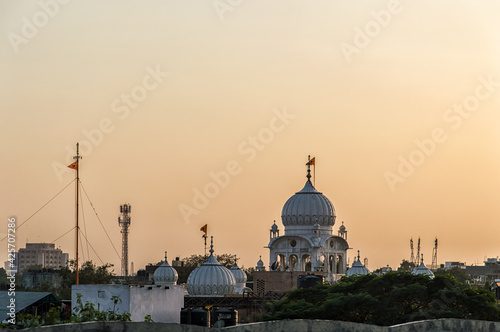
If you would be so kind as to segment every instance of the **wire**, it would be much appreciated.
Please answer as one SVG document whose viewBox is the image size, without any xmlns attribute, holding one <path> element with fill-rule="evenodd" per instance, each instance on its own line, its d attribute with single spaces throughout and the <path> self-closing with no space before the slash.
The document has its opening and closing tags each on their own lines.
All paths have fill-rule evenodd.
<svg viewBox="0 0 500 332">
<path fill-rule="evenodd" d="M 53 200 L 61 193 L 70 185 L 76 180 L 73 180 L 67 185 L 53 197 L 40 208 L 34 213 L 19 225 L 16 228 L 16 230 L 23 226 L 26 223 L 41 210 L 46 206 Z M 6 236 L 0 240 L 0 243 L 4 241 L 8 236 Z"/>
<path fill-rule="evenodd" d="M 77 227 L 75 226 L 73 227 L 62 235 L 58 237 L 58 238 L 51 242 L 52 243 L 54 243 L 58 240 L 63 237 L 71 231 L 75 229 Z"/>
<path fill-rule="evenodd" d="M 115 251 L 115 252 L 120 260 L 121 262 L 121 258 L 113 243 L 102 222 L 96 211 L 96 210 L 87 193 L 80 180 L 80 183 L 85 194 L 97 217 L 97 218 L 99 221 L 112 246 Z"/>
<path fill-rule="evenodd" d="M 81 202 L 80 200 L 81 206 L 82 217 L 83 221 L 85 234 L 87 237 L 86 221 L 84 213 L 83 201 L 83 197 L 81 194 L 80 196 Z M 89 257 L 90 258 L 88 242 L 87 240 L 87 257 Z M 83 250 L 83 242 L 82 244 L 82 252 Z M 85 258 L 83 255 L 83 259 L 85 260 Z"/>
<path fill-rule="evenodd" d="M 97 253 L 96 251 L 85 236 L 81 230 L 80 231 L 82 236 L 84 237 L 88 244 L 94 252 L 103 265 L 104 265 L 104 262 L 103 261 Z"/>
</svg>

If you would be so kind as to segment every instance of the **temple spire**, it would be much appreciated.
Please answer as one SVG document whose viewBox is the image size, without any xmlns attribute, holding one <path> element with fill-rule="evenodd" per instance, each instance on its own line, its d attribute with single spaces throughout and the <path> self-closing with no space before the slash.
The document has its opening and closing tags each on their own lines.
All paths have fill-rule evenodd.
<svg viewBox="0 0 500 332">
<path fill-rule="evenodd" d="M 312 164 L 311 161 L 310 155 L 308 155 L 308 162 L 306 163 L 307 169 L 307 176 L 306 176 L 309 182 L 310 182 L 311 175 L 310 172 L 311 174 L 311 169 L 310 169 Z"/>
<path fill-rule="evenodd" d="M 213 248 L 213 236 L 211 236 L 211 242 L 210 249 L 209 251 L 212 256 L 214 251 Z"/>
</svg>

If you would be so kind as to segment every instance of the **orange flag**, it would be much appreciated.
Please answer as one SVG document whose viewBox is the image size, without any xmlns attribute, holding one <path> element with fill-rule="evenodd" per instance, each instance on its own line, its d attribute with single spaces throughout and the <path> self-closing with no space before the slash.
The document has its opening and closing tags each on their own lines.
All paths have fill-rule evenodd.
<svg viewBox="0 0 500 332">
<path fill-rule="evenodd" d="M 200 231 L 203 231 L 205 234 L 206 236 L 207 232 L 207 224 L 206 224 L 200 228 Z"/>
<path fill-rule="evenodd" d="M 315 165 L 315 157 L 314 157 L 308 162 L 312 165 Z"/>
<path fill-rule="evenodd" d="M 69 168 L 77 170 L 77 161 L 75 161 L 75 162 L 67 166 Z"/>
</svg>

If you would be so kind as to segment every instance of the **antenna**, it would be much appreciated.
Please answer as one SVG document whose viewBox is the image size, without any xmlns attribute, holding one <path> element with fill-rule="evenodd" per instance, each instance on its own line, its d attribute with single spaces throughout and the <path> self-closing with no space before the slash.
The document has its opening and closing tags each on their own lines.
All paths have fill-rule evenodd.
<svg viewBox="0 0 500 332">
<path fill-rule="evenodd" d="M 435 246 L 434 244 L 432 259 L 431 270 L 437 270 L 437 256 L 438 240 L 436 236 L 435 241 Z"/>
<path fill-rule="evenodd" d="M 410 263 L 415 265 L 414 249 L 413 244 L 413 240 L 414 239 L 410 238 L 410 246 L 411 252 Z"/>
<path fill-rule="evenodd" d="M 416 264 L 417 268 L 420 264 L 420 248 L 421 250 L 420 243 L 420 236 L 418 239 L 417 251 L 416 258 L 417 259 Z"/>
<path fill-rule="evenodd" d="M 128 276 L 128 234 L 129 230 L 128 229 L 130 225 L 131 221 L 130 213 L 131 213 L 131 204 L 125 204 L 120 206 L 120 210 L 121 214 L 118 218 L 118 223 L 121 228 L 122 238 L 122 248 L 121 271 L 121 276 Z"/>
</svg>

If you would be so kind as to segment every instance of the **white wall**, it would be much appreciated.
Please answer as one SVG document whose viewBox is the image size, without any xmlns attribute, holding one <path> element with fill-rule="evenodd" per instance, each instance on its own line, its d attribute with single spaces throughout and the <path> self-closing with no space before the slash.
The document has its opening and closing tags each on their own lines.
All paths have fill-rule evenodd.
<svg viewBox="0 0 500 332">
<path fill-rule="evenodd" d="M 146 315 L 150 315 L 154 322 L 180 323 L 180 312 L 184 304 L 184 298 L 185 292 L 183 288 L 179 286 L 154 286 L 134 287 L 130 288 L 131 310 L 132 315 L 131 319 L 134 321 L 143 321 Z"/>
<path fill-rule="evenodd" d="M 114 303 L 111 299 L 112 296 L 119 296 L 123 303 L 116 306 L 115 311 L 120 314 L 127 312 L 131 313 L 131 317 L 132 321 L 144 321 L 145 315 L 150 315 L 154 322 L 176 323 L 180 323 L 180 311 L 184 305 L 184 300 L 185 290 L 180 286 L 158 286 L 152 285 L 140 287 L 139 286 L 117 285 L 72 285 L 72 308 L 76 308 L 76 293 L 82 294 L 82 303 L 90 302 L 95 304 L 95 308 L 104 311 L 113 308 Z M 99 292 L 104 292 L 100 294 L 105 297 L 99 297 Z"/>
<path fill-rule="evenodd" d="M 72 309 L 77 306 L 77 299 L 76 294 L 78 293 L 82 294 L 82 302 L 84 306 L 86 302 L 94 303 L 95 309 L 99 309 L 101 311 L 112 310 L 114 305 L 113 301 L 111 299 L 112 296 L 118 296 L 122 300 L 122 304 L 117 304 L 114 312 L 121 314 L 125 312 L 130 312 L 130 294 L 128 285 L 101 285 L 72 285 Z M 99 297 L 100 293 L 103 297 Z"/>
</svg>

